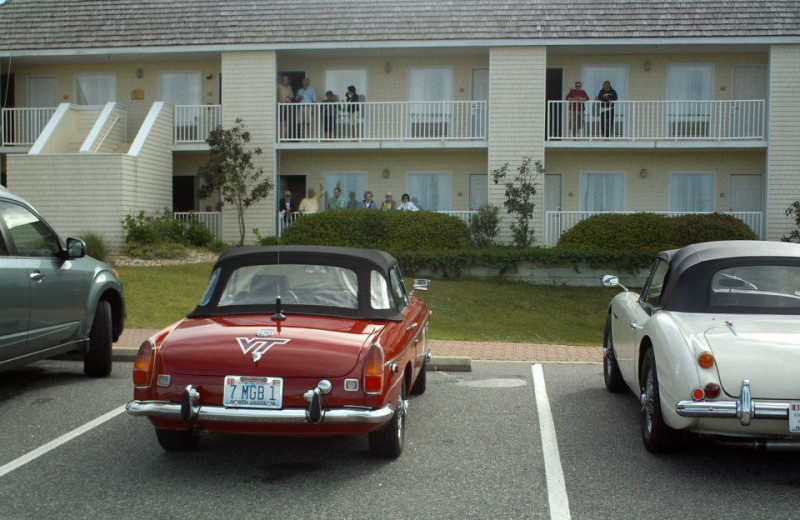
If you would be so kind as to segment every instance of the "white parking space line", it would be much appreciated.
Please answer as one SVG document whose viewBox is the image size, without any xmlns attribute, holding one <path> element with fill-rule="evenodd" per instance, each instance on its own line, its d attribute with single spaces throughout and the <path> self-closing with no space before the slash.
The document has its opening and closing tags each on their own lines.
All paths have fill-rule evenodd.
<svg viewBox="0 0 800 520">
<path fill-rule="evenodd" d="M 561 464 L 555 428 L 547 394 L 543 372 L 542 364 L 534 364 L 532 370 L 537 410 L 539 419 L 549 505 L 550 517 L 554 520 L 569 520 L 571 517 L 563 472 Z"/>
<path fill-rule="evenodd" d="M 0 467 L 0 478 L 20 467 L 36 459 L 54 449 L 64 444 L 90 430 L 125 412 L 125 406 L 123 405 L 71 431 L 24 455 Z"/>
</svg>

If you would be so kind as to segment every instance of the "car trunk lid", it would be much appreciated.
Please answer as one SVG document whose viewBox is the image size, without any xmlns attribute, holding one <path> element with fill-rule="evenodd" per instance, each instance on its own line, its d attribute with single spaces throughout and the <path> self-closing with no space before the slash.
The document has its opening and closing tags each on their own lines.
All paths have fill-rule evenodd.
<svg viewBox="0 0 800 520">
<path fill-rule="evenodd" d="M 766 399 L 796 399 L 800 398 L 796 367 L 800 365 L 800 333 L 797 317 L 757 317 L 731 316 L 721 325 L 707 329 L 704 334 L 714 356 L 723 389 L 727 394 L 738 397 L 741 391 L 742 380 L 750 379 L 752 397 Z"/>
<path fill-rule="evenodd" d="M 380 330 L 382 326 L 359 320 L 327 317 L 289 316 L 283 322 L 274 322 L 267 316 L 243 316 L 187 319 L 169 335 L 159 353 L 168 372 L 195 375 L 257 375 L 281 377 L 342 377 L 354 369 L 363 347 L 371 336 Z"/>
</svg>

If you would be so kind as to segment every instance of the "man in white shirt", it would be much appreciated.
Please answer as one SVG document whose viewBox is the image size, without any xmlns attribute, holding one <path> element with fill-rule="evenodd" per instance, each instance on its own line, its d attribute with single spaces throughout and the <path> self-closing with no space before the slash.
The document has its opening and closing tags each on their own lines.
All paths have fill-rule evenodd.
<svg viewBox="0 0 800 520">
<path fill-rule="evenodd" d="M 317 95 L 315 89 L 310 86 L 310 79 L 306 77 L 302 81 L 302 88 L 298 90 L 294 100 L 300 103 L 317 103 Z M 313 120 L 313 108 L 310 106 L 302 106 L 299 111 L 301 120 L 304 130 L 300 137 L 303 138 L 310 138 L 314 136 L 311 133 L 311 124 Z"/>
</svg>

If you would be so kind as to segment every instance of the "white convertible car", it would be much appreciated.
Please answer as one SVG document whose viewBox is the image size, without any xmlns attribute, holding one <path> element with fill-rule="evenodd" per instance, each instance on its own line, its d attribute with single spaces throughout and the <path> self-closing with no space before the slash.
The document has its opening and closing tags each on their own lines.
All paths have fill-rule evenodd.
<svg viewBox="0 0 800 520">
<path fill-rule="evenodd" d="M 604 380 L 608 391 L 620 392 L 628 388 L 640 399 L 642 439 L 649 452 L 662 452 L 674 448 L 680 431 L 761 442 L 800 441 L 800 244 L 746 241 L 730 241 L 697 244 L 658 254 L 640 295 L 621 286 L 615 276 L 607 275 L 602 279 L 605 286 L 620 286 L 624 291 L 613 298 L 608 313 L 604 336 Z"/>
</svg>

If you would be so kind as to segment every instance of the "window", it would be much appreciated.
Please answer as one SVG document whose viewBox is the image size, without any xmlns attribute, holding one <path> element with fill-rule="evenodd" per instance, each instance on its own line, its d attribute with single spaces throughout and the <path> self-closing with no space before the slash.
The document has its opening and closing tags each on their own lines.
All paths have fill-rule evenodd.
<svg viewBox="0 0 800 520">
<path fill-rule="evenodd" d="M 714 174 L 708 173 L 697 174 L 693 173 L 671 173 L 669 181 L 669 196 L 668 211 L 673 212 L 714 212 L 714 200 L 715 184 Z"/>
<path fill-rule="evenodd" d="M 326 202 L 328 208 L 332 207 L 330 201 L 334 197 L 333 192 L 336 187 L 340 188 L 342 193 L 341 195 L 347 202 L 347 209 L 356 209 L 358 206 L 358 202 L 362 200 L 364 193 L 367 189 L 367 173 L 350 173 L 328 172 L 324 174 L 324 183 L 326 194 L 328 198 Z"/>
<path fill-rule="evenodd" d="M 407 294 L 402 277 L 400 274 L 399 268 L 393 268 L 390 273 L 390 277 L 392 289 L 396 297 L 397 301 L 407 305 L 408 303 Z"/>
<path fill-rule="evenodd" d="M 76 75 L 76 100 L 78 105 L 103 105 L 108 102 L 116 101 L 116 76 L 112 74 L 100 74 L 96 75 Z"/>
<path fill-rule="evenodd" d="M 451 173 L 421 172 L 409 172 L 407 176 L 407 189 L 412 201 L 420 210 L 441 211 L 450 211 L 452 202 L 451 191 Z"/>
<path fill-rule="evenodd" d="M 712 88 L 712 66 L 684 66 L 674 65 L 669 67 L 668 73 L 667 96 L 668 100 L 673 101 L 690 101 L 709 100 L 713 99 Z"/>
<path fill-rule="evenodd" d="M 388 287 L 385 279 L 379 272 L 372 270 L 370 276 L 370 297 L 371 307 L 376 310 L 381 309 L 390 309 L 390 301 Z"/>
<path fill-rule="evenodd" d="M 366 69 L 355 69 L 351 70 L 335 69 L 335 70 L 325 70 L 325 77 L 324 86 L 321 92 L 317 91 L 318 99 L 322 100 L 325 99 L 325 92 L 329 90 L 339 97 L 341 101 L 345 101 L 345 93 L 349 85 L 355 86 L 359 96 L 364 96 L 363 100 L 368 100 L 368 82 Z"/>
<path fill-rule="evenodd" d="M 623 211 L 625 208 L 625 201 L 626 197 L 625 188 L 625 173 L 583 173 L 581 177 L 581 185 L 580 202 L 582 211 Z"/>
<path fill-rule="evenodd" d="M 449 68 L 410 68 L 409 73 L 409 101 L 413 102 L 409 106 L 408 122 L 410 136 L 414 138 L 439 138 L 451 135 L 452 129 L 452 104 L 450 103 L 453 99 L 453 70 Z"/>
<path fill-rule="evenodd" d="M 744 312 L 757 313 L 761 309 L 768 309 L 772 312 L 795 314 L 800 313 L 800 265 L 751 265 L 749 266 L 737 266 L 721 269 L 714 274 L 711 281 L 710 307 L 725 307 L 730 312 Z"/>
<path fill-rule="evenodd" d="M 647 292 L 643 295 L 642 300 L 643 301 L 654 308 L 661 307 L 661 297 L 668 269 L 668 264 L 662 260 L 658 260 L 656 265 L 652 273 L 651 280 L 647 288 Z"/>
<path fill-rule="evenodd" d="M 159 77 L 160 100 L 173 105 L 198 105 L 202 104 L 202 81 L 201 74 L 196 72 L 162 72 Z"/>
<path fill-rule="evenodd" d="M 54 257 L 59 253 L 60 249 L 58 238 L 45 223 L 28 210 L 18 205 L 6 203 L 0 203 L 0 216 L 4 220 L 10 236 L 16 248 L 17 255 L 27 257 Z"/>
<path fill-rule="evenodd" d="M 4 240 L 2 234 L 0 234 L 0 256 L 7 256 L 9 252 Z"/>
</svg>

